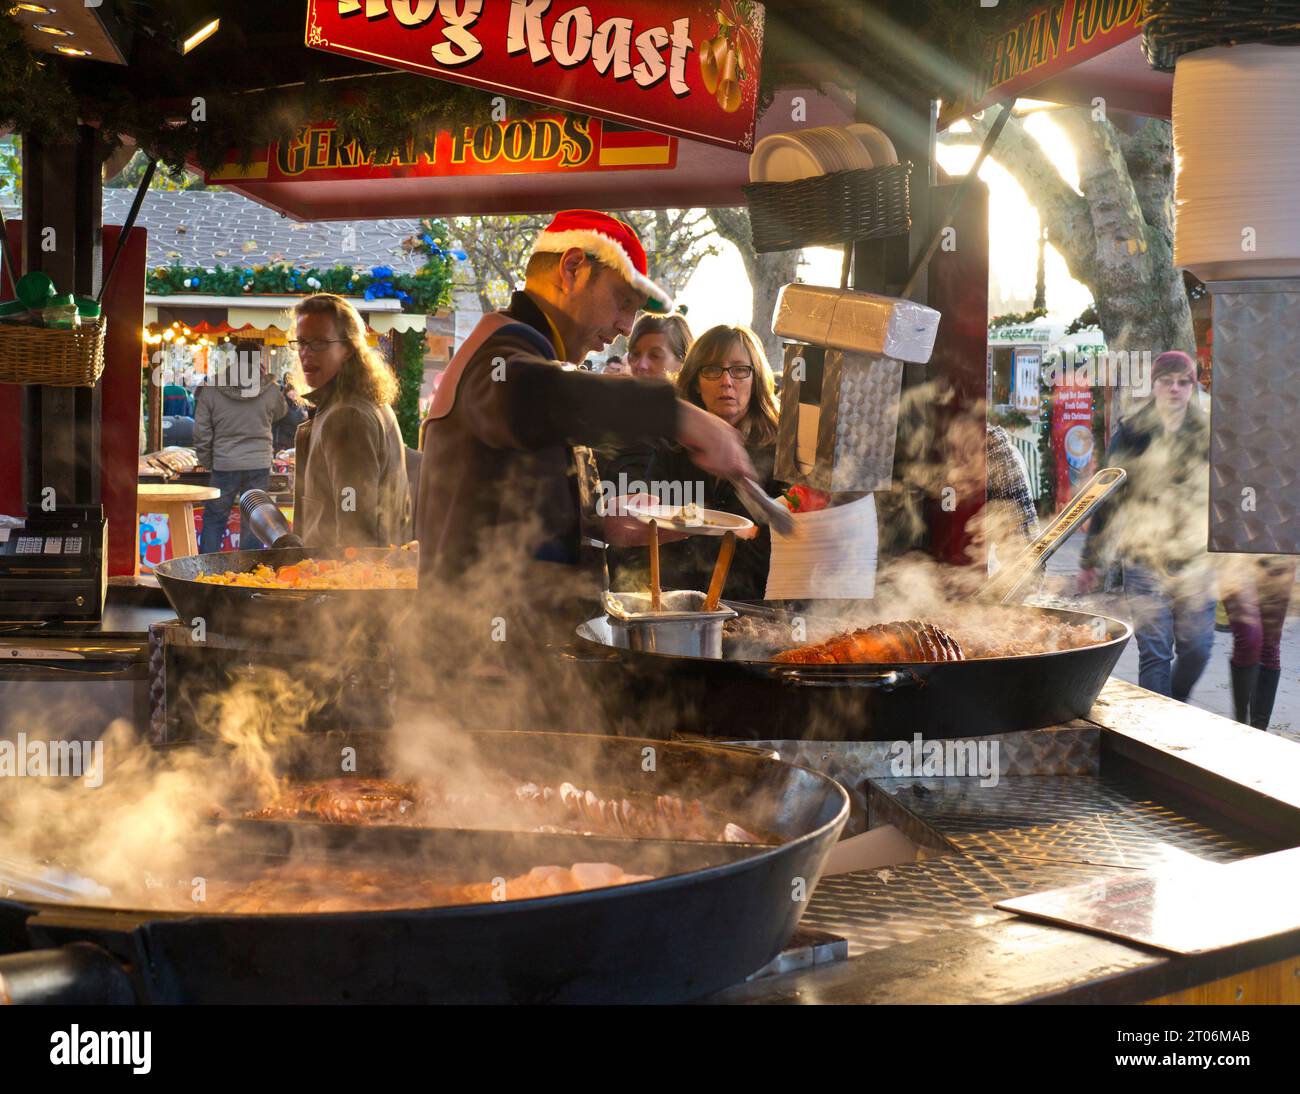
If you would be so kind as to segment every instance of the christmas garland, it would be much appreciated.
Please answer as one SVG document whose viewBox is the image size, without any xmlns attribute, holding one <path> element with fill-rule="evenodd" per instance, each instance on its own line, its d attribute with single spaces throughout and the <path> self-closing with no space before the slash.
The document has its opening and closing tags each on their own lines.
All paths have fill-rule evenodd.
<svg viewBox="0 0 1300 1094">
<path fill-rule="evenodd" d="M 398 299 L 406 313 L 430 314 L 450 303 L 451 277 L 449 272 L 441 274 L 427 267 L 413 274 L 396 274 L 391 267 L 377 266 L 366 272 L 347 266 L 337 266 L 327 269 L 276 263 L 251 266 L 188 266 L 177 264 L 153 268 L 147 275 L 147 292 L 152 295 L 173 296 L 189 293 L 236 297 L 243 295 L 302 295 L 324 292 L 369 300 Z"/>
<path fill-rule="evenodd" d="M 1070 335 L 1087 330 L 1100 329 L 1099 317 L 1094 303 L 1086 307 L 1084 311 L 1067 326 L 1065 334 Z"/>
<path fill-rule="evenodd" d="M 1046 316 L 1046 308 L 1035 308 L 1022 313 L 1010 313 L 994 317 L 988 324 L 989 329 L 997 329 L 1014 326 L 1027 325 Z"/>
</svg>

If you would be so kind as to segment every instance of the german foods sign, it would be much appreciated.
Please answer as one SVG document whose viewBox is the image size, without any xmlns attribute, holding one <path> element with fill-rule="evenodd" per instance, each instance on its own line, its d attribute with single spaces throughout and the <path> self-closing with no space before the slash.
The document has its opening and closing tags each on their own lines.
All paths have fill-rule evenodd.
<svg viewBox="0 0 1300 1094">
<path fill-rule="evenodd" d="M 233 151 L 225 164 L 205 176 L 208 183 L 241 182 L 347 181 L 381 179 L 673 169 L 676 165 L 678 139 L 661 134 L 629 129 L 587 117 L 541 115 L 436 134 L 432 153 L 417 150 L 413 141 L 404 148 L 378 156 L 355 141 L 342 141 L 332 121 L 304 126 L 292 139 L 273 143 L 255 153 L 246 166 Z"/>
<path fill-rule="evenodd" d="M 552 0 L 309 0 L 305 44 L 309 46 L 636 126 L 752 152 L 764 24 L 764 5 L 750 0 L 597 0 L 584 4 Z"/>
<path fill-rule="evenodd" d="M 1055 0 L 1034 9 L 990 35 L 968 97 L 945 108 L 940 124 L 946 126 L 949 122 L 1005 98 L 1016 96 L 1140 34 L 1145 0 Z M 996 18 L 997 7 L 990 7 L 990 18 Z"/>
</svg>

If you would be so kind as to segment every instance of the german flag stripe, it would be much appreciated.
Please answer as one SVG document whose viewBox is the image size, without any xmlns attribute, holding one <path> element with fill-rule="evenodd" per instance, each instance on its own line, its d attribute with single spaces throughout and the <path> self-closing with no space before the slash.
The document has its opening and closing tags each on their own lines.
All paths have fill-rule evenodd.
<svg viewBox="0 0 1300 1094">
<path fill-rule="evenodd" d="M 668 135 L 614 126 L 606 122 L 602 129 L 601 148 L 668 148 L 675 138 Z"/>
<path fill-rule="evenodd" d="M 669 165 L 672 161 L 672 148 L 666 147 L 607 148 L 602 145 L 598 159 L 600 166 L 656 166 Z"/>
<path fill-rule="evenodd" d="M 266 180 L 269 176 L 270 150 L 268 146 L 253 154 L 252 160 L 247 167 L 242 167 L 237 157 L 206 174 L 207 181 Z"/>
</svg>

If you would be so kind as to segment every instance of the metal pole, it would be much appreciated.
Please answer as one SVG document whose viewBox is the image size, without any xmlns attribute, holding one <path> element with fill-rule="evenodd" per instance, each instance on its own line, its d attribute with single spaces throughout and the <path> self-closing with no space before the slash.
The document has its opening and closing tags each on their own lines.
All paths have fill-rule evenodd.
<svg viewBox="0 0 1300 1094">
<path fill-rule="evenodd" d="M 987 133 L 974 163 L 960 185 L 944 217 L 935 229 L 929 244 L 912 269 L 901 296 L 906 299 L 911 296 L 930 261 L 940 245 L 945 231 L 951 224 L 975 180 L 983 163 L 992 149 L 1011 115 L 1014 100 L 1004 100 L 1001 104 L 1001 113 Z"/>
</svg>

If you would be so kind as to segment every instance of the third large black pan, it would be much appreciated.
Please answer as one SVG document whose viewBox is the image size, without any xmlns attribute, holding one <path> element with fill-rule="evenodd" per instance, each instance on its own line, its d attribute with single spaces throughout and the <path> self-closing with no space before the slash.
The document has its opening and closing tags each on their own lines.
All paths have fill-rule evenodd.
<svg viewBox="0 0 1300 1094">
<path fill-rule="evenodd" d="M 779 952 L 798 922 L 848 813 L 848 797 L 837 783 L 814 771 L 731 749 L 573 734 L 484 733 L 471 735 L 473 751 L 457 754 L 516 778 L 549 779 L 586 773 L 600 784 L 701 797 L 750 829 L 772 834 L 781 842 L 737 853 L 729 845 L 685 844 L 663 861 L 663 841 L 631 841 L 617 854 L 626 870 L 660 874 L 649 881 L 552 897 L 474 905 L 300 915 L 193 915 L 0 901 L 0 944 L 6 932 L 38 949 L 94 940 L 134 969 L 139 993 L 146 1002 L 237 1003 L 538 1003 L 680 1002 L 699 998 L 745 978 Z M 474 850 L 472 877 L 507 876 L 562 857 L 566 864 L 606 854 L 617 840 L 522 834 L 518 840 L 479 841 L 473 832 L 445 830 L 429 846 L 430 859 L 413 859 L 408 840 L 400 864 L 436 866 L 445 849 Z M 360 733 L 309 738 L 294 769 L 303 774 L 336 773 L 340 746 L 350 742 L 364 773 L 383 773 L 384 737 Z M 330 851 L 328 862 L 375 862 L 373 845 L 390 833 L 373 829 L 351 855 Z M 231 850 L 250 866 L 270 865 L 265 848 L 238 843 Z M 389 830 L 393 835 L 420 836 L 416 830 Z M 647 773 L 647 748 L 656 761 Z"/>
<path fill-rule="evenodd" d="M 909 740 L 917 732 L 930 739 L 981 736 L 1061 724 L 1087 715 L 1131 636 L 1131 627 L 1121 621 L 1074 611 L 1024 607 L 1012 611 L 1095 626 L 1105 639 L 1077 649 L 955 662 L 876 665 L 791 665 L 767 661 L 694 658 L 630 650 L 613 645 L 603 616 L 589 620 L 577 628 L 577 643 L 565 655 L 603 683 L 604 689 L 643 714 L 648 703 L 667 707 L 684 732 L 718 740 Z M 798 611 L 809 616 L 838 614 L 838 603 L 758 602 L 731 606 L 760 616 Z"/>
</svg>

